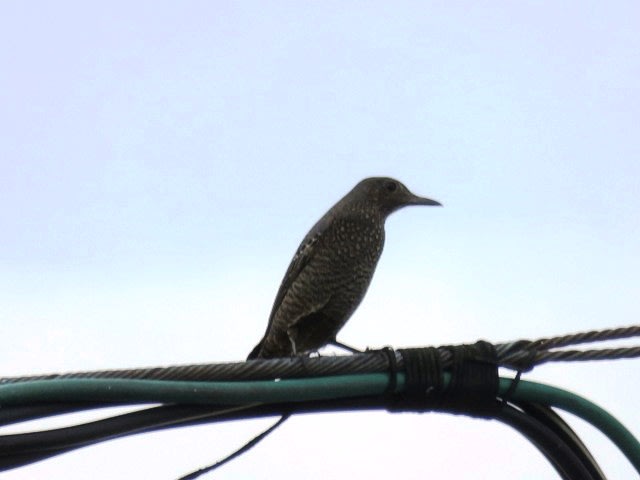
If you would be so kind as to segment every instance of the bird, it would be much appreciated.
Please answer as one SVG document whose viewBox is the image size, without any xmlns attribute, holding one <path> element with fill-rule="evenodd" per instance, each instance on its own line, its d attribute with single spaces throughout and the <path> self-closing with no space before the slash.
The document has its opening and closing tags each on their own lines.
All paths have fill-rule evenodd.
<svg viewBox="0 0 640 480">
<path fill-rule="evenodd" d="M 370 177 L 361 181 L 319 219 L 303 239 L 288 267 L 275 298 L 264 336 L 248 356 L 248 360 L 295 356 L 313 352 L 330 343 L 338 344 L 336 338 L 337 334 L 350 318 L 365 296 L 384 246 L 385 236 L 384 224 L 387 216 L 403 207 L 413 205 L 442 206 L 438 201 L 415 195 L 399 181 L 388 177 Z"/>
</svg>

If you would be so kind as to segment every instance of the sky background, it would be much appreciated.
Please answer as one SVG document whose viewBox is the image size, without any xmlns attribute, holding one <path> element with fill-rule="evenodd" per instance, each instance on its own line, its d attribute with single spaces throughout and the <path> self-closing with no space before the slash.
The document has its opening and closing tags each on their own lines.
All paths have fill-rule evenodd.
<svg viewBox="0 0 640 480">
<path fill-rule="evenodd" d="M 395 176 L 416 193 L 442 201 L 444 209 L 405 208 L 388 219 L 386 247 L 367 297 L 338 338 L 357 347 L 410 346 L 542 337 L 639 323 L 640 288 L 640 5 L 636 2 L 229 2 L 60 2 L 3 2 L 0 20 L 0 327 L 4 341 L 0 354 L 1 376 L 80 370 L 242 360 L 261 337 L 281 278 L 300 240 L 317 219 L 361 178 L 377 175 Z M 214 478 L 386 478 L 402 473 L 405 478 L 556 479 L 556 474 L 534 447 L 502 424 L 440 414 L 347 413 L 293 418 L 252 451 L 220 469 Z M 2 478 L 175 478 L 223 457 L 275 421 L 265 419 L 176 430 L 106 442 L 7 473 Z M 570 389 L 607 408 L 638 436 L 639 361 L 546 365 L 523 377 Z M 633 478 L 633 469 L 609 441 L 581 420 L 568 418 L 611 478 Z"/>
</svg>

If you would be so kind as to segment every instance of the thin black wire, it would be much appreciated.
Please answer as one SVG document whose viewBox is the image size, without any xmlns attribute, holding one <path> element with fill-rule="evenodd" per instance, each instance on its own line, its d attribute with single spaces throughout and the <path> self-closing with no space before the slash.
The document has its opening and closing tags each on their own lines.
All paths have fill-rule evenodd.
<svg viewBox="0 0 640 480">
<path fill-rule="evenodd" d="M 290 416 L 290 414 L 284 414 L 277 422 L 245 444 L 243 446 L 214 464 L 199 469 L 179 478 L 178 480 L 193 480 L 204 474 L 212 471 L 218 468 L 246 452 L 255 446 L 267 436 L 282 425 Z"/>
</svg>

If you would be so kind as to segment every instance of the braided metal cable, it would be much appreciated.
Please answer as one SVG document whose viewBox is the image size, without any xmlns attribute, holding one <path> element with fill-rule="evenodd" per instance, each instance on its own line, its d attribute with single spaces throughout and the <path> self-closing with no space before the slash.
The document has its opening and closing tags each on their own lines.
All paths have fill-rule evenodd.
<svg viewBox="0 0 640 480">
<path fill-rule="evenodd" d="M 533 341 L 523 340 L 495 345 L 500 365 L 518 370 L 526 371 L 538 365 L 552 361 L 582 361 L 627 359 L 640 357 L 640 347 L 626 347 L 582 350 L 552 350 L 550 349 L 586 343 L 616 340 L 640 336 L 640 325 L 601 330 L 596 330 L 554 337 L 540 339 Z"/>
<path fill-rule="evenodd" d="M 349 355 L 320 357 L 314 358 L 301 356 L 264 360 L 254 360 L 245 362 L 201 364 L 137 369 L 122 369 L 78 372 L 30 376 L 0 378 L 0 384 L 40 380 L 89 378 L 190 381 L 232 381 L 261 380 L 277 378 L 292 378 L 369 373 L 387 373 L 389 369 L 389 355 L 380 349 L 364 353 Z M 580 350 L 552 350 L 550 349 L 584 343 L 628 338 L 640 336 L 640 325 L 620 328 L 584 332 L 561 336 L 539 339 L 534 341 L 522 340 L 495 345 L 498 365 L 522 371 L 526 371 L 537 365 L 553 361 L 581 361 L 627 359 L 640 357 L 640 346 L 615 348 Z M 445 368 L 451 365 L 452 359 L 451 350 L 446 347 L 438 347 L 441 365 Z M 403 358 L 398 352 L 394 352 L 398 369 L 402 370 L 404 366 Z"/>
<path fill-rule="evenodd" d="M 611 329 L 600 330 L 596 330 L 536 340 L 535 343 L 538 348 L 546 349 L 563 347 L 571 345 L 575 345 L 583 343 L 589 343 L 610 340 L 616 340 L 640 336 L 640 326 L 630 326 Z"/>
<path fill-rule="evenodd" d="M 232 363 L 197 364 L 180 366 L 160 367 L 141 369 L 126 369 L 91 371 L 19 377 L 10 377 L 0 378 L 0 384 L 40 380 L 93 378 L 110 379 L 130 379 L 192 381 L 234 381 L 305 377 L 332 375 L 388 372 L 388 356 L 380 351 L 373 351 L 362 354 L 312 358 L 300 356 Z M 401 356 L 396 353 L 397 365 L 403 365 Z"/>
<path fill-rule="evenodd" d="M 640 347 L 625 347 L 621 348 L 594 349 L 590 350 L 572 350 L 552 351 L 542 352 L 537 355 L 535 361 L 536 365 L 551 361 L 579 361 L 602 360 L 613 360 L 635 358 L 640 357 Z"/>
</svg>

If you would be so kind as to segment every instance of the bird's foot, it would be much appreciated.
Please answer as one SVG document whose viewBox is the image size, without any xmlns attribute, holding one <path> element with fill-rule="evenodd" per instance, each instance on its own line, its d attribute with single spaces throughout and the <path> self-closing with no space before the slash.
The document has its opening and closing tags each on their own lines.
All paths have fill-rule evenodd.
<svg viewBox="0 0 640 480">
<path fill-rule="evenodd" d="M 290 357 L 293 360 L 299 361 L 302 368 L 306 371 L 308 370 L 308 364 L 307 360 L 309 359 L 312 352 L 310 351 L 304 351 L 300 352 L 292 353 Z"/>
<path fill-rule="evenodd" d="M 335 346 L 336 346 L 345 350 L 351 353 L 364 353 L 363 351 L 345 344 L 337 341 L 338 340 L 334 339 L 328 343 Z"/>
</svg>

